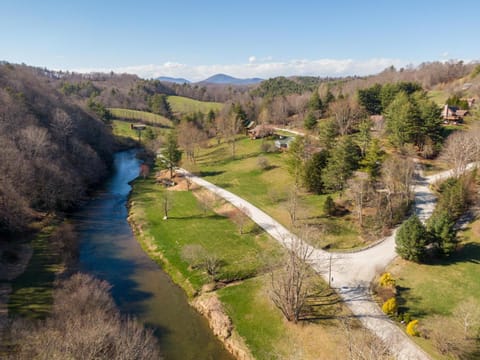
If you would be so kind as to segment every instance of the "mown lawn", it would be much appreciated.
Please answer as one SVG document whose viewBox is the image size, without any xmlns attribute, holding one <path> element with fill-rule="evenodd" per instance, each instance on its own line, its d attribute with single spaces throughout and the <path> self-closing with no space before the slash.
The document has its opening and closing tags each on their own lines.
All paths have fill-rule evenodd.
<svg viewBox="0 0 480 360">
<path fill-rule="evenodd" d="M 231 145 L 226 143 L 218 145 L 214 143 L 208 148 L 201 150 L 195 164 L 183 164 L 188 168 L 194 168 L 205 179 L 242 197 L 266 212 L 288 228 L 292 227 L 287 205 L 290 194 L 293 188 L 293 177 L 288 173 L 285 162 L 288 154 L 279 152 L 262 152 L 262 140 L 253 140 L 243 137 L 237 141 L 235 158 L 232 158 Z M 332 248 L 350 248 L 361 245 L 357 227 L 350 222 L 348 217 L 327 218 L 323 211 L 323 205 L 327 196 L 300 192 L 299 197 L 298 216 L 299 220 L 297 225 L 306 223 L 319 227 L 323 231 L 317 233 L 317 239 L 313 240 L 316 245 L 321 247 L 328 246 Z M 258 163 L 262 157 L 269 163 L 268 169 L 262 169 Z M 273 149 L 273 140 L 267 141 Z"/>
<path fill-rule="evenodd" d="M 207 113 L 211 110 L 217 112 L 222 108 L 223 104 L 221 103 L 200 101 L 184 97 L 178 96 L 168 96 L 167 100 L 171 107 L 173 113 L 178 114 L 187 114 L 197 112 Z"/>
<path fill-rule="evenodd" d="M 480 300 L 480 220 L 476 220 L 466 231 L 460 233 L 462 241 L 460 249 L 449 259 L 429 265 L 417 264 L 398 259 L 392 264 L 389 270 L 394 276 L 400 289 L 400 298 L 402 304 L 413 317 L 427 324 L 430 318 L 435 314 L 439 315 L 450 316 L 457 305 L 464 300 L 470 297 Z M 422 346 L 437 358 L 442 358 L 433 348 L 432 344 L 423 339 L 418 339 Z"/>
<path fill-rule="evenodd" d="M 188 244 L 199 244 L 210 254 L 214 255 L 220 260 L 222 265 L 216 278 L 220 281 L 229 281 L 253 276 L 264 269 L 266 259 L 278 258 L 281 252 L 279 245 L 254 226 L 247 226 L 248 233 L 240 234 L 236 225 L 227 217 L 219 215 L 210 210 L 205 213 L 198 205 L 198 201 L 192 192 L 182 191 L 168 191 L 173 206 L 169 214 L 168 220 L 163 220 L 162 196 L 166 190 L 151 179 L 143 180 L 139 179 L 135 182 L 131 196 L 132 204 L 132 215 L 135 223 L 142 224 L 143 237 L 150 239 L 164 258 L 163 264 L 167 269 L 180 271 L 181 276 L 175 280 L 181 284 L 183 279 L 187 279 L 194 289 L 198 290 L 202 285 L 211 281 L 202 269 L 192 269 L 182 257 L 182 249 Z"/>
<path fill-rule="evenodd" d="M 265 278 L 256 278 L 244 282 L 238 285 L 224 288 L 218 291 L 219 296 L 234 324 L 237 331 L 245 340 L 254 357 L 259 360 L 264 359 L 274 359 L 278 357 L 278 345 L 284 338 L 286 332 L 285 321 L 279 311 L 275 308 L 265 292 Z"/>
</svg>

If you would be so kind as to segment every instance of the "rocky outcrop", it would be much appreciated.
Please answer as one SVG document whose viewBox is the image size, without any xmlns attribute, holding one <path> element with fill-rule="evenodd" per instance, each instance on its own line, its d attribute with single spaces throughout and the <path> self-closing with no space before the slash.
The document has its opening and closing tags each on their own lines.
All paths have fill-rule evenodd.
<svg viewBox="0 0 480 360">
<path fill-rule="evenodd" d="M 199 296 L 192 300 L 191 304 L 196 310 L 206 317 L 213 332 L 222 342 L 230 353 L 234 355 L 237 360 L 255 360 L 243 340 L 234 329 L 231 319 L 226 313 L 222 304 L 215 293 L 207 293 Z"/>
</svg>

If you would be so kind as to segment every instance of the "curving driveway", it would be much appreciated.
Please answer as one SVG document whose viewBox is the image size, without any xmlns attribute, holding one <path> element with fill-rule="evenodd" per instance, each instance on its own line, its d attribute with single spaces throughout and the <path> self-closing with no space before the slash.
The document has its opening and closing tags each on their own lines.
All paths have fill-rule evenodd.
<svg viewBox="0 0 480 360">
<path fill-rule="evenodd" d="M 328 282 L 330 275 L 331 286 L 336 289 L 352 312 L 363 324 L 367 328 L 389 344 L 390 348 L 398 360 L 421 360 L 431 358 L 421 349 L 392 321 L 386 316 L 372 299 L 370 291 L 370 284 L 374 277 L 378 274 L 396 257 L 395 244 L 395 236 L 397 229 L 395 229 L 392 234 L 375 245 L 364 250 L 350 253 L 331 253 L 307 245 L 312 254 L 309 261 L 314 269 Z M 195 183 L 211 191 L 240 209 L 247 209 L 247 215 L 275 239 L 286 247 L 290 247 L 294 241 L 301 241 L 286 228 L 264 212 L 242 198 L 201 178 L 193 175 L 183 169 L 177 169 L 178 172 L 188 177 Z M 415 205 L 416 213 L 423 222 L 430 217 L 435 207 L 436 199 L 429 188 L 429 184 L 452 176 L 451 170 L 427 177 L 423 177 L 422 173 L 418 167 L 416 172 L 417 178 L 413 189 L 415 196 Z M 469 168 L 474 167 L 473 163 Z"/>
</svg>

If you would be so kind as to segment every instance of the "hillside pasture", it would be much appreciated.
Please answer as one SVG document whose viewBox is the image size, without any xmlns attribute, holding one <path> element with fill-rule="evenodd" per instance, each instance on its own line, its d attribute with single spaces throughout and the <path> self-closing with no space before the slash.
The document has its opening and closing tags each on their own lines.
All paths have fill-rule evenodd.
<svg viewBox="0 0 480 360">
<path fill-rule="evenodd" d="M 223 104 L 216 102 L 210 102 L 200 101 L 180 96 L 169 96 L 167 99 L 170 105 L 172 111 L 176 116 L 200 112 L 205 114 L 212 110 L 218 112 L 222 108 Z"/>
<path fill-rule="evenodd" d="M 112 113 L 113 117 L 117 119 L 121 119 L 136 122 L 141 122 L 153 125 L 153 126 L 164 127 L 170 128 L 173 127 L 172 121 L 160 115 L 144 111 L 140 111 L 131 109 L 115 108 L 109 108 L 108 110 Z"/>
</svg>

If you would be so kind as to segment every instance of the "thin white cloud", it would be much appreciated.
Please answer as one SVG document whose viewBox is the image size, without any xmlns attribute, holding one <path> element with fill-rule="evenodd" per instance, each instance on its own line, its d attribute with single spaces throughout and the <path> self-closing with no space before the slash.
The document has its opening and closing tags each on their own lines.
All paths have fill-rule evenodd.
<svg viewBox="0 0 480 360">
<path fill-rule="evenodd" d="M 248 78 L 252 77 L 269 78 L 279 76 L 303 75 L 308 76 L 339 76 L 356 75 L 361 76 L 377 73 L 392 65 L 398 68 L 406 66 L 410 62 L 400 59 L 374 58 L 365 60 L 343 59 L 320 59 L 316 60 L 300 59 L 285 61 L 272 61 L 270 57 L 264 61 L 258 60 L 255 56 L 251 56 L 248 63 L 240 64 L 194 65 L 190 65 L 174 62 L 166 62 L 162 64 L 153 64 L 113 68 L 81 69 L 72 69 L 78 72 L 103 72 L 132 73 L 144 78 L 155 78 L 160 76 L 181 77 L 194 81 L 199 81 L 218 73 L 223 73 L 240 78 Z"/>
</svg>

